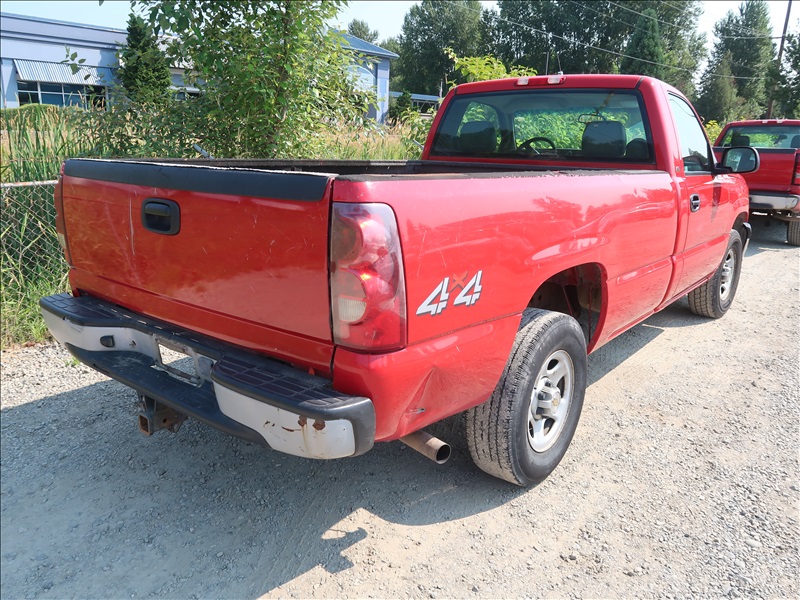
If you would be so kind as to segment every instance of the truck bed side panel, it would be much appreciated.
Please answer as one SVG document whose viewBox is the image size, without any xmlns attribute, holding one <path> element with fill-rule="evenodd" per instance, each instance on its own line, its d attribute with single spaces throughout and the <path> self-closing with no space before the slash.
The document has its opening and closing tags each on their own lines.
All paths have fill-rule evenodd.
<svg viewBox="0 0 800 600">
<path fill-rule="evenodd" d="M 491 394 L 504 366 L 519 316 L 541 284 L 555 274 L 580 264 L 595 263 L 601 269 L 608 309 L 598 325 L 593 347 L 597 347 L 623 328 L 649 314 L 663 299 L 674 270 L 672 258 L 677 228 L 677 198 L 671 178 L 664 172 L 584 172 L 580 174 L 532 173 L 467 178 L 463 180 L 433 176 L 397 180 L 372 176 L 361 181 L 335 181 L 333 199 L 344 201 L 354 198 L 390 204 L 397 215 L 404 254 L 408 309 L 409 354 L 422 347 L 419 361 L 410 361 L 400 380 L 388 387 L 381 385 L 387 371 L 384 362 L 355 357 L 339 350 L 335 359 L 334 384 L 345 393 L 362 393 L 366 389 L 384 390 L 373 398 L 378 419 L 376 439 L 392 439 L 441 418 L 480 403 Z M 462 376 L 465 371 L 476 374 L 467 393 L 463 386 L 441 384 Z M 401 382 L 425 382 L 423 388 L 411 390 Z M 480 365 L 466 364 L 476 351 L 481 358 Z M 480 272 L 480 295 L 472 283 Z M 439 311 L 443 288 L 446 293 L 443 309 Z M 487 337 L 475 342 L 476 332 Z"/>
</svg>

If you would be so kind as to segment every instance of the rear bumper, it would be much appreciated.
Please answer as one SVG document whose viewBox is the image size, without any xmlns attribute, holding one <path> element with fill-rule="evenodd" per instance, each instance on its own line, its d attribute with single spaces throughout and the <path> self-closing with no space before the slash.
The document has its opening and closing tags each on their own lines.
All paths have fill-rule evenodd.
<svg viewBox="0 0 800 600">
<path fill-rule="evenodd" d="M 235 436 L 290 454 L 309 458 L 330 459 L 363 454 L 373 447 L 375 435 L 375 413 L 372 401 L 366 397 L 342 395 L 331 388 L 331 381 L 310 375 L 284 364 L 184 330 L 179 330 L 91 297 L 72 297 L 68 293 L 42 298 L 40 304 L 45 321 L 52 334 L 80 361 L 173 409 Z M 176 350 L 191 357 L 194 372 L 189 376 L 171 371 L 162 362 L 160 347 Z"/>
<path fill-rule="evenodd" d="M 750 211 L 791 211 L 795 212 L 800 211 L 800 196 L 796 194 L 786 193 L 756 192 L 751 191 L 750 198 Z"/>
</svg>

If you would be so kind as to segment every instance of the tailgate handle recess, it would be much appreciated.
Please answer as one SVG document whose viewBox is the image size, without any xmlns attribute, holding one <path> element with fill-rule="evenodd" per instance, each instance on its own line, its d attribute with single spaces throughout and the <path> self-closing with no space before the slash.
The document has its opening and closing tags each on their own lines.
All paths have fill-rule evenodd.
<svg viewBox="0 0 800 600">
<path fill-rule="evenodd" d="M 145 229 L 158 234 L 165 235 L 176 235 L 180 229 L 180 206 L 175 202 L 170 200 L 157 198 L 148 198 L 144 200 L 142 207 L 142 223 Z"/>
</svg>

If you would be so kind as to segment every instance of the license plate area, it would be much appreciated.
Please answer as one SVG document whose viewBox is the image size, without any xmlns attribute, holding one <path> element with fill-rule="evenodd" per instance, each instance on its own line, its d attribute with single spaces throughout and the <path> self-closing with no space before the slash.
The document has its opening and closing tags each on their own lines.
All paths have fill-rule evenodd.
<svg viewBox="0 0 800 600">
<path fill-rule="evenodd" d="M 200 355 L 188 346 L 170 341 L 156 338 L 156 345 L 160 354 L 154 367 L 165 372 L 172 377 L 195 386 L 201 385 L 204 380 L 210 380 L 210 373 L 213 362 L 210 358 Z"/>
</svg>

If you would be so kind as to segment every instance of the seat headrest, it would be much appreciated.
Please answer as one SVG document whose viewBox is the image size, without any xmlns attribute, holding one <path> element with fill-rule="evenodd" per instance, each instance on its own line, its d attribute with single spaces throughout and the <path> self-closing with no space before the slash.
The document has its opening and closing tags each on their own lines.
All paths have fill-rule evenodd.
<svg viewBox="0 0 800 600">
<path fill-rule="evenodd" d="M 746 135 L 738 134 L 733 134 L 731 141 L 731 146 L 750 146 L 750 137 Z"/>
<path fill-rule="evenodd" d="M 635 159 L 646 159 L 650 158 L 649 148 L 645 139 L 637 138 L 627 144 L 625 152 L 625 157 Z"/>
<path fill-rule="evenodd" d="M 491 153 L 495 151 L 497 143 L 497 131 L 491 121 L 471 121 L 463 124 L 458 137 L 459 141 L 458 147 L 461 152 L 482 154 Z"/>
<path fill-rule="evenodd" d="M 588 157 L 617 158 L 624 156 L 626 149 L 626 136 L 624 127 L 620 121 L 596 121 L 587 123 L 584 130 L 582 140 L 582 147 L 583 155 Z"/>
<path fill-rule="evenodd" d="M 794 137 L 793 135 L 790 145 L 790 147 L 796 149 L 800 149 L 800 135 L 795 135 Z"/>
</svg>

